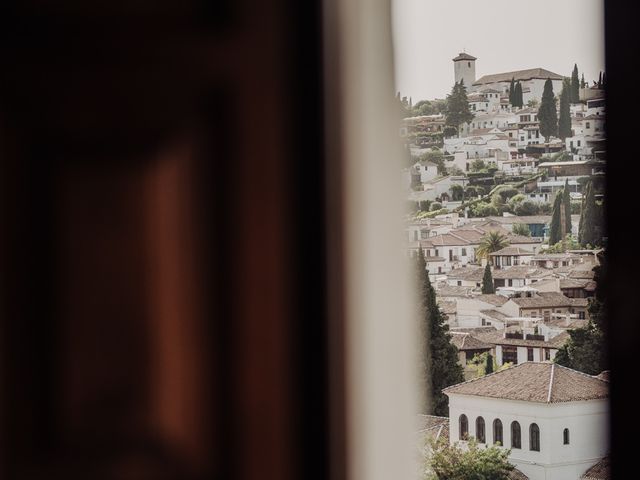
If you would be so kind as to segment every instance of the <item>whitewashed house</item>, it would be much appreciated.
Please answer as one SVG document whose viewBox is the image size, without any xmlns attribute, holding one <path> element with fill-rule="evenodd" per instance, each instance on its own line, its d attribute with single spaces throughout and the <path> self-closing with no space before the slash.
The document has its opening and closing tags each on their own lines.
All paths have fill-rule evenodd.
<svg viewBox="0 0 640 480">
<path fill-rule="evenodd" d="M 609 383 L 601 378 L 584 374 L 549 362 L 527 362 L 508 369 L 445 388 L 443 392 L 449 397 L 450 425 L 449 438 L 451 443 L 464 442 L 472 436 L 481 444 L 499 444 L 511 449 L 509 460 L 531 480 L 578 480 L 591 468 L 607 456 L 609 449 L 608 439 L 609 407 Z"/>
</svg>

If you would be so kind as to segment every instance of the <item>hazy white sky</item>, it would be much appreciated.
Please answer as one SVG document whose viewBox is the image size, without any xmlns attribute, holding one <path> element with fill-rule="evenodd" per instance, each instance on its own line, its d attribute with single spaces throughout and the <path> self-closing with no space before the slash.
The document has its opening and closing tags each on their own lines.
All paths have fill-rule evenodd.
<svg viewBox="0 0 640 480">
<path fill-rule="evenodd" d="M 586 81 L 597 80 L 600 70 L 604 71 L 603 1 L 598 0 L 392 0 L 396 81 L 396 88 L 403 96 L 412 97 L 414 103 L 423 99 L 443 98 L 449 93 L 454 82 L 452 59 L 463 50 L 476 57 L 476 78 L 489 74 L 531 68 L 544 68 L 560 75 L 570 76 L 574 63 L 577 63 L 580 75 L 584 72 Z"/>
</svg>

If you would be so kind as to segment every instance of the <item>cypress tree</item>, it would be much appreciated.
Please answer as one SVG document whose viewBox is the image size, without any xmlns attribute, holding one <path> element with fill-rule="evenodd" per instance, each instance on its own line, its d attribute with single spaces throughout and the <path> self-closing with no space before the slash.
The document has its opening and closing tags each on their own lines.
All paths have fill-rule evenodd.
<svg viewBox="0 0 640 480">
<path fill-rule="evenodd" d="M 515 83 L 514 77 L 512 77 L 509 88 L 509 102 L 513 107 L 514 103 L 514 99 Z"/>
<path fill-rule="evenodd" d="M 563 201 L 565 224 L 564 228 L 564 232 L 563 239 L 567 234 L 571 234 L 572 229 L 571 212 L 571 201 L 569 188 L 568 184 L 568 180 L 565 180 L 565 184 L 563 192 Z"/>
<path fill-rule="evenodd" d="M 514 106 L 521 108 L 523 107 L 523 96 L 522 87 L 520 82 L 519 80 L 515 86 L 514 93 Z"/>
<path fill-rule="evenodd" d="M 574 64 L 574 68 L 571 77 L 571 95 L 570 102 L 575 103 L 579 102 L 579 84 L 578 71 L 577 64 Z"/>
<path fill-rule="evenodd" d="M 491 353 L 487 353 L 486 361 L 485 366 L 485 375 L 488 374 L 493 373 L 493 357 Z"/>
<path fill-rule="evenodd" d="M 563 88 L 560 97 L 560 108 L 558 126 L 558 137 L 563 140 L 568 137 L 570 137 L 572 132 L 571 129 L 570 104 L 571 86 L 566 79 L 563 83 Z"/>
<path fill-rule="evenodd" d="M 429 278 L 423 251 L 419 249 L 416 265 L 417 271 L 417 280 L 422 333 L 422 343 L 424 355 L 422 363 L 422 378 L 426 380 L 428 414 L 443 416 L 448 416 L 448 397 L 441 391 L 448 386 L 463 382 L 464 378 L 463 368 L 458 362 L 458 350 L 451 341 L 451 335 L 443 313 L 437 305 L 435 292 Z"/>
<path fill-rule="evenodd" d="M 595 227 L 596 219 L 596 210 L 595 199 L 592 182 L 590 180 L 585 187 L 583 194 L 583 199 L 581 211 L 578 240 L 581 245 L 585 246 L 588 244 L 595 245 L 596 243 Z"/>
<path fill-rule="evenodd" d="M 469 104 L 465 88 L 462 79 L 459 83 L 455 83 L 452 89 L 451 94 L 447 96 L 446 111 L 445 110 L 446 125 L 455 127 L 459 131 L 459 125 L 470 122 L 474 117 L 469 108 Z"/>
<path fill-rule="evenodd" d="M 606 72 L 603 72 L 602 77 L 602 88 L 606 88 Z"/>
<path fill-rule="evenodd" d="M 597 84 L 598 88 L 601 88 L 602 86 L 602 73 L 600 70 L 599 77 Z"/>
<path fill-rule="evenodd" d="M 562 235 L 561 228 L 562 230 L 561 219 L 561 210 L 564 208 L 562 204 L 562 192 L 559 191 L 556 195 L 553 208 L 551 221 L 549 233 L 549 247 L 557 243 L 562 240 Z"/>
<path fill-rule="evenodd" d="M 584 72 L 581 77 L 581 81 L 580 86 L 581 88 L 585 88 L 586 86 L 585 78 L 584 77 Z"/>
<path fill-rule="evenodd" d="M 489 263 L 485 266 L 484 275 L 482 281 L 482 286 L 481 288 L 482 294 L 495 294 L 495 288 L 493 280 Z"/>
<path fill-rule="evenodd" d="M 538 113 L 538 118 L 540 125 L 540 132 L 545 138 L 545 143 L 548 143 L 551 136 L 557 135 L 557 120 L 556 105 L 553 92 L 553 86 L 550 78 L 548 78 L 545 83 L 542 97 Z"/>
</svg>

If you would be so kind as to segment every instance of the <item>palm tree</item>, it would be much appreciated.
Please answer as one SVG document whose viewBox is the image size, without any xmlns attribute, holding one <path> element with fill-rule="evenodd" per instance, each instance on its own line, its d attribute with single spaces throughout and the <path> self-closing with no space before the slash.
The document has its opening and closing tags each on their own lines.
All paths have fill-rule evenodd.
<svg viewBox="0 0 640 480">
<path fill-rule="evenodd" d="M 497 231 L 491 231 L 482 236 L 480 244 L 476 251 L 476 256 L 479 258 L 485 258 L 491 253 L 495 252 L 504 248 L 509 245 L 509 243 L 506 236 Z"/>
</svg>

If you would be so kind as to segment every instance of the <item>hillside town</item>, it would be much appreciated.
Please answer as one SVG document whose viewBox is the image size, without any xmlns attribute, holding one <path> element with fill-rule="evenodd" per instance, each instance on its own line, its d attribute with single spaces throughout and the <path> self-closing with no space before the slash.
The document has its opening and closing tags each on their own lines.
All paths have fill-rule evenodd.
<svg viewBox="0 0 640 480">
<path fill-rule="evenodd" d="M 603 346 L 606 339 L 605 297 L 598 287 L 606 273 L 606 235 L 603 216 L 605 165 L 605 98 L 606 74 L 587 82 L 576 64 L 568 77 L 539 67 L 476 77 L 476 57 L 463 51 L 453 58 L 452 93 L 445 99 L 416 102 L 398 94 L 398 104 L 403 116 L 399 132 L 404 142 L 406 162 L 402 175 L 410 212 L 405 221 L 406 254 L 418 263 L 418 279 L 423 292 L 428 292 L 422 305 L 432 337 L 440 335 L 446 345 L 428 339 L 433 391 L 430 406 L 417 419 L 428 475 L 422 478 L 458 478 L 447 475 L 446 452 L 459 448 L 471 455 L 491 446 L 504 452 L 507 471 L 492 478 L 545 479 L 609 479 L 608 411 L 609 373 Z"/>
</svg>

